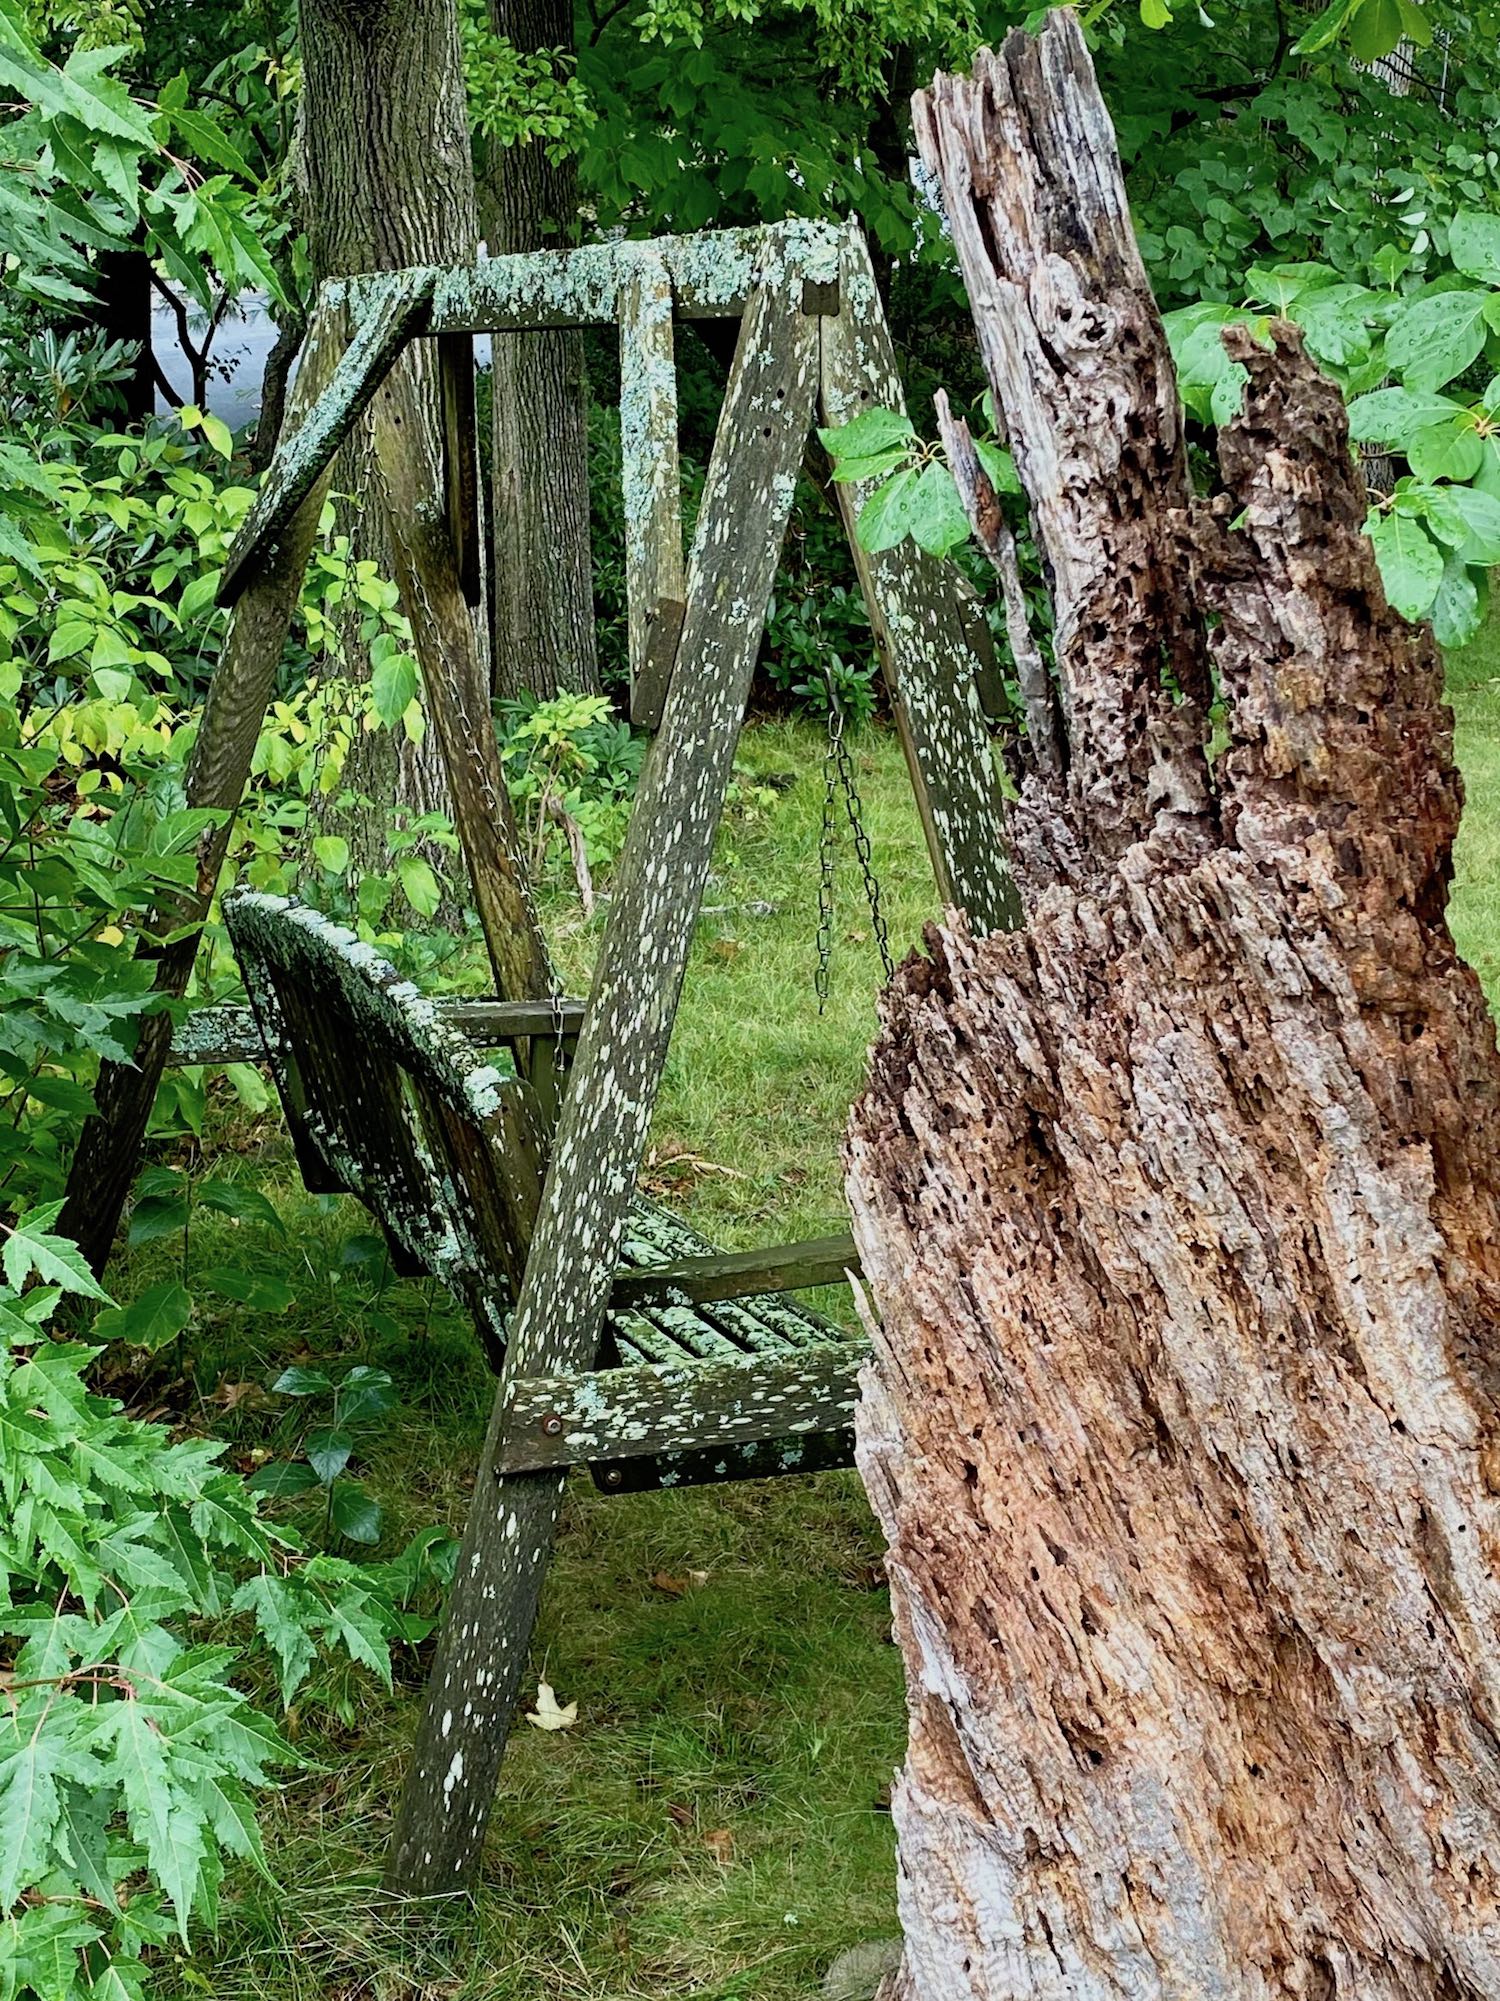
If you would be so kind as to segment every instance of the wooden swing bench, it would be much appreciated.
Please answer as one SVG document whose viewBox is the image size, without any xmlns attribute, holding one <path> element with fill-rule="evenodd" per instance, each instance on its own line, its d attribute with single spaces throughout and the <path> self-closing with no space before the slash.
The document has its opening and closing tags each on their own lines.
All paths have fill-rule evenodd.
<svg viewBox="0 0 1500 2001">
<path fill-rule="evenodd" d="M 788 1296 L 854 1267 L 847 1237 L 726 1255 L 638 1194 L 638 1177 L 808 431 L 903 402 L 899 374 L 861 231 L 801 220 L 760 229 L 497 258 L 466 269 L 381 272 L 324 288 L 309 345 L 320 363 L 302 420 L 281 443 L 221 579 L 220 596 L 252 630 L 282 631 L 272 615 L 311 547 L 331 457 L 362 416 L 370 423 L 377 486 L 498 1000 L 467 1004 L 467 1026 L 347 934 L 289 901 L 241 892 L 225 912 L 308 1185 L 356 1194 L 379 1220 L 403 1270 L 434 1273 L 468 1305 L 499 1382 L 385 1875 L 405 1894 L 448 1893 L 473 1881 L 570 1468 L 585 1463 L 611 1492 L 844 1465 L 862 1345 Z M 472 339 L 559 325 L 618 328 L 632 721 L 652 732 L 586 1006 L 560 999 L 527 882 L 473 626 L 480 578 Z M 978 694 L 984 635 L 938 567 L 910 546 L 867 553 L 851 535 L 865 486 L 836 487 L 938 887 L 980 933 L 1012 922 L 1017 905 L 1005 855 L 1001 797 Z M 679 318 L 736 318 L 741 324 L 690 547 L 683 549 L 673 332 Z M 436 366 L 409 369 L 405 351 L 426 344 Z M 499 1060 L 483 1061 L 473 1033 L 479 1019 Z"/>
<path fill-rule="evenodd" d="M 243 892 L 227 900 L 226 917 L 305 1184 L 314 1192 L 354 1194 L 380 1224 L 400 1275 L 437 1277 L 467 1306 L 492 1368 L 504 1372 L 507 1323 L 520 1288 L 544 1172 L 546 1140 L 534 1093 L 511 1060 L 485 1062 L 469 1038 L 372 949 L 306 906 L 284 898 Z M 852 1464 L 851 1418 L 865 1346 L 785 1294 L 842 1280 L 858 1261 L 849 1235 L 725 1254 L 668 1210 L 638 1195 L 630 1213 L 592 1369 L 509 1381 L 497 1477 L 588 1464 L 597 1485 L 609 1493 L 810 1471 Z M 492 1004 L 487 1031 L 503 1046 L 542 1038 L 565 1069 L 582 1003 Z"/>
</svg>

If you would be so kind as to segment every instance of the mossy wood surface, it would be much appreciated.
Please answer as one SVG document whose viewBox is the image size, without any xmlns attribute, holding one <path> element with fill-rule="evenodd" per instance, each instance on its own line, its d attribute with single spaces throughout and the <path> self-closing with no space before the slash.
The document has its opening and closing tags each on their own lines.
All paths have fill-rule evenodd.
<svg viewBox="0 0 1500 2001">
<path fill-rule="evenodd" d="M 228 555 L 216 601 L 232 606 L 311 493 L 411 337 L 424 325 L 437 274 L 430 269 L 415 268 L 373 274 L 366 281 L 351 337 L 324 390 L 278 446 L 258 496 Z"/>
<path fill-rule="evenodd" d="M 757 289 L 746 309 L 696 528 L 682 638 L 659 732 L 647 759 L 558 1130 L 521 1295 L 511 1323 L 507 1373 L 494 1409 L 402 1807 L 388 1880 L 395 1889 L 428 1894 L 459 1889 L 472 1880 L 556 1523 L 563 1476 L 553 1471 L 498 1477 L 509 1396 L 516 1380 L 586 1370 L 599 1341 L 733 758 L 817 385 L 818 343 L 814 321 L 784 310 L 780 288 Z"/>
<path fill-rule="evenodd" d="M 575 1035 L 583 1017 L 584 1003 L 577 999 L 537 1002 L 511 1002 L 485 998 L 445 997 L 429 1001 L 439 1021 L 459 1032 L 472 1049 L 497 1048 L 514 1040 L 552 1034 L 560 1022 L 566 1034 Z M 173 1028 L 168 1064 L 176 1067 L 265 1062 L 268 1053 L 250 1006 L 223 1005 L 195 1010 Z"/>
<path fill-rule="evenodd" d="M 866 1341 L 846 1341 L 770 1360 L 759 1356 L 687 1365 L 648 1365 L 522 1381 L 515 1385 L 506 1416 L 499 1471 L 506 1473 L 561 1467 L 605 1456 L 628 1458 L 691 1448 L 724 1448 L 742 1441 L 794 1439 L 800 1433 L 827 1431 L 851 1423 L 858 1394 L 857 1371 L 870 1352 Z"/>
</svg>

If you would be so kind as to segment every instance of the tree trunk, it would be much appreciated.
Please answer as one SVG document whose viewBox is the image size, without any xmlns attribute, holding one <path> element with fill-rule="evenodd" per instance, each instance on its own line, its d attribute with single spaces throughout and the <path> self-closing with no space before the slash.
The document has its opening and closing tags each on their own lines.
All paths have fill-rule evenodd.
<svg viewBox="0 0 1500 2001">
<path fill-rule="evenodd" d="M 598 687 L 591 563 L 588 473 L 588 389 L 583 338 L 578 330 L 543 330 L 492 336 L 493 446 L 493 659 L 496 691 L 510 697 L 528 690 L 544 699 L 564 690 L 589 691 Z M 489 252 L 496 255 L 565 247 L 577 240 L 576 170 L 571 160 L 553 164 L 540 141 L 506 147 L 491 143 L 484 177 L 485 231 Z M 524 52 L 573 48 L 572 0 L 490 0 L 491 28 Z"/>
<path fill-rule="evenodd" d="M 1388 609 L 1361 522 L 1365 505 L 1339 397 L 1283 325 L 1270 352 L 1232 338 L 1250 377 L 1242 415 L 1220 434 L 1221 494 L 1192 503 L 1167 351 L 1131 236 L 1115 151 L 1076 21 L 1062 14 L 916 101 L 922 155 L 940 176 L 984 354 L 1057 595 L 1057 656 L 1069 728 L 1066 770 L 1031 770 L 1013 816 L 1029 920 L 1023 933 L 975 939 L 955 916 L 890 991 L 870 1086 L 851 1123 L 848 1178 L 858 1247 L 882 1316 L 858 1421 L 860 1465 L 888 1538 L 896 1631 L 908 1665 L 910 1747 L 895 1799 L 906 1959 L 886 1991 L 916 2001 L 1269 2001 L 1471 2001 L 1500 1995 L 1500 1386 L 1492 1332 L 1500 1291 L 1500 1060 L 1479 983 L 1457 956 L 1444 918 L 1460 795 L 1435 645 Z M 1208 768 L 1201 749 L 1208 664 L 1226 712 L 1227 746 Z"/>
<path fill-rule="evenodd" d="M 309 251 L 316 280 L 408 265 L 472 261 L 477 254 L 477 216 L 456 0 L 300 0 L 300 43 L 303 77 L 301 144 Z M 396 732 L 357 735 L 345 772 L 345 787 L 370 803 L 337 818 L 363 866 L 383 864 L 391 807 L 398 803 L 412 814 L 450 810 L 440 754 L 431 734 L 415 747 Z M 392 575 L 393 555 L 378 509 L 370 503 L 374 474 L 368 417 L 335 462 L 333 489 L 365 503 L 347 516 L 355 557 L 375 560 L 384 576 Z M 360 651 L 357 614 L 342 635 L 346 671 L 359 678 L 369 671 Z M 422 381 L 434 358 L 417 342 L 399 365 Z M 441 450 L 435 420 L 421 448 L 436 460 Z M 430 391 L 415 398 L 418 407 L 436 412 L 437 399 Z"/>
</svg>

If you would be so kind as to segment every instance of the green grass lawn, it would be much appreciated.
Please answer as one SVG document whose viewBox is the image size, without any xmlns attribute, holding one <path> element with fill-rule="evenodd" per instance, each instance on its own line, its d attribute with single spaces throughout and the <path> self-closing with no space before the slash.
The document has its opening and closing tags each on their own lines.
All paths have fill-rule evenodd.
<svg viewBox="0 0 1500 2001">
<path fill-rule="evenodd" d="M 375 1888 L 427 1657 L 403 1660 L 393 1698 L 346 1678 L 344 1722 L 313 1702 L 293 1723 L 314 1765 L 266 1805 L 275 1888 L 241 1877 L 226 1898 L 220 1938 L 166 1980 L 183 1995 L 453 2001 L 789 2001 L 815 1993 L 822 1970 L 843 1947 L 894 1931 L 892 1839 L 884 1792 L 903 1745 L 902 1682 L 879 1576 L 879 1540 L 853 1473 L 608 1500 L 575 1479 L 538 1632 L 535 1667 L 580 1714 L 573 1731 L 547 1735 L 520 1725 L 508 1751 L 478 1894 L 400 1921 Z M 832 998 L 821 1018 L 814 997 L 821 738 L 807 726 L 762 723 L 745 732 L 742 767 L 781 787 L 726 820 L 668 1069 L 647 1181 L 731 1247 L 817 1234 L 841 1226 L 839 1141 L 872 1033 L 879 967 L 851 858 L 842 852 Z M 292 1224 L 292 1254 L 267 1233 L 203 1218 L 190 1253 L 195 1265 L 258 1259 L 297 1288 L 285 1314 L 204 1317 L 191 1356 L 209 1417 L 244 1459 L 273 1438 L 274 1413 L 235 1385 L 265 1386 L 294 1357 L 376 1361 L 396 1375 L 403 1403 L 360 1469 L 386 1507 L 389 1545 L 434 1522 L 460 1528 L 491 1386 L 463 1322 L 429 1286 L 382 1286 L 343 1248 L 367 1229 L 357 1209 L 303 1196 L 276 1119 L 228 1122 L 241 1173 L 272 1194 Z M 1450 666 L 1469 799 L 1455 889 L 1454 929 L 1495 997 L 1500 989 L 1500 625 Z M 857 739 L 857 762 L 898 953 L 933 913 L 929 877 L 894 737 L 872 728 Z M 560 897 L 549 915 L 572 984 L 582 984 L 595 934 Z M 159 1275 L 164 1246 L 135 1253 L 119 1291 Z"/>
</svg>

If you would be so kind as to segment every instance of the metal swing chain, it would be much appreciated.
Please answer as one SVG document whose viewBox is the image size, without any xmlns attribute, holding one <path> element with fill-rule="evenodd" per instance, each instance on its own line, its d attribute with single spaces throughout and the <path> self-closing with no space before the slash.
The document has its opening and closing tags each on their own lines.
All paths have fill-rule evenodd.
<svg viewBox="0 0 1500 2001">
<path fill-rule="evenodd" d="M 824 1012 L 830 990 L 833 937 L 835 870 L 835 789 L 840 787 L 885 979 L 889 981 L 895 970 L 881 896 L 852 759 L 845 735 L 845 716 L 831 668 L 825 665 L 824 674 L 828 700 L 828 739 L 824 765 L 824 792 L 819 849 L 819 896 L 815 987 L 820 1015 Z"/>
</svg>

